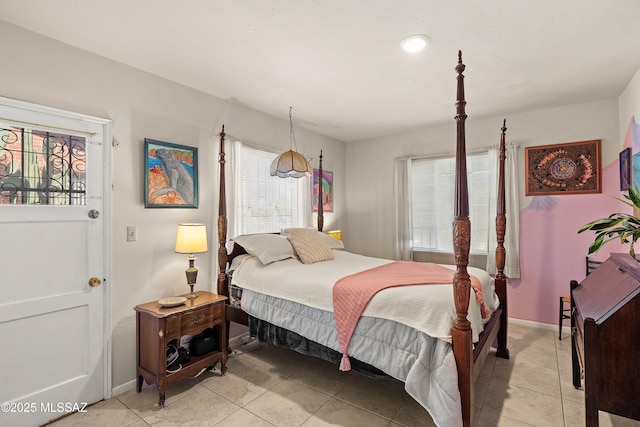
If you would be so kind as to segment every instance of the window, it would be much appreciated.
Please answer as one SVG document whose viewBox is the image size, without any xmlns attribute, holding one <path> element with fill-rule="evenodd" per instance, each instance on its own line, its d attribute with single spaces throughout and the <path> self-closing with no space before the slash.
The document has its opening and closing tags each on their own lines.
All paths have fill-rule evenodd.
<svg viewBox="0 0 640 427">
<path fill-rule="evenodd" d="M 57 205 L 85 205 L 86 169 L 86 142 L 84 137 L 49 132 L 0 124 L 0 204 Z"/>
<path fill-rule="evenodd" d="M 310 209 L 309 178 L 282 178 L 270 176 L 270 167 L 277 154 L 252 148 L 242 145 L 240 152 L 240 170 L 239 183 L 236 194 L 237 222 L 237 234 L 247 234 L 269 232 L 279 232 L 282 228 L 295 227 L 302 227 L 307 225 L 306 216 Z"/>
<path fill-rule="evenodd" d="M 455 177 L 455 157 L 447 158 L 412 160 L 411 167 L 410 185 L 412 233 L 412 249 L 419 250 L 453 252 L 452 226 L 454 217 Z M 488 153 L 467 156 L 468 187 L 471 228 L 471 253 L 486 254 L 488 250 L 490 181 Z"/>
</svg>

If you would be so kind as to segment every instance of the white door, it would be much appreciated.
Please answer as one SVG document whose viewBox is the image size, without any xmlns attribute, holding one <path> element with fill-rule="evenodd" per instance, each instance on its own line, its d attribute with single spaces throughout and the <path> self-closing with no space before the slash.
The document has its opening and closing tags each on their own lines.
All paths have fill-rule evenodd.
<svg viewBox="0 0 640 427">
<path fill-rule="evenodd" d="M 0 426 L 37 426 L 72 411 L 85 410 L 87 405 L 108 397 L 107 364 L 108 353 L 105 336 L 106 305 L 109 268 L 108 239 L 104 237 L 109 219 L 109 193 L 105 191 L 105 179 L 109 177 L 110 125 L 107 121 L 0 98 L 0 296 L 0 359 L 1 363 L 0 410 Z"/>
</svg>

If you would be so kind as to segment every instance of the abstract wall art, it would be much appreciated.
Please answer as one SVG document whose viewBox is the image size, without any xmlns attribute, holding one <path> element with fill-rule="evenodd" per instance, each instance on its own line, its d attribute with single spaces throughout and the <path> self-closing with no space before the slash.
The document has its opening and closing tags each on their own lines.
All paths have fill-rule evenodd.
<svg viewBox="0 0 640 427">
<path fill-rule="evenodd" d="M 318 176 L 320 170 L 313 168 L 313 191 L 312 202 L 313 212 L 318 212 L 318 203 L 319 185 L 322 185 L 323 190 L 323 212 L 333 212 L 333 176 L 332 172 L 326 171 L 323 170 L 321 183 L 319 181 Z"/>
<path fill-rule="evenodd" d="M 526 196 L 601 193 L 601 177 L 600 140 L 591 140 L 576 142 L 543 146 L 525 147 L 525 164 Z"/>
<path fill-rule="evenodd" d="M 144 195 L 146 208 L 198 208 L 198 152 L 196 148 L 149 139 L 145 139 L 144 149 L 145 171 Z"/>
</svg>

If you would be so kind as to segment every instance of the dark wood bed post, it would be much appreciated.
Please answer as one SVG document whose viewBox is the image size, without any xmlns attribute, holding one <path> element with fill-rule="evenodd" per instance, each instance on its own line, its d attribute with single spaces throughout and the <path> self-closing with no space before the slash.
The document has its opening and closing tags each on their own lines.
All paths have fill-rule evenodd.
<svg viewBox="0 0 640 427">
<path fill-rule="evenodd" d="M 471 325 L 467 318 L 470 295 L 471 280 L 467 270 L 470 248 L 470 229 L 468 195 L 466 157 L 465 121 L 467 117 L 465 110 L 466 102 L 464 98 L 464 74 L 465 66 L 462 62 L 461 51 L 458 51 L 458 63 L 455 69 L 458 74 L 457 81 L 456 119 L 457 124 L 456 159 L 456 178 L 453 235 L 453 239 L 456 268 L 453 278 L 453 288 L 456 311 L 456 317 L 453 322 L 452 335 L 452 344 L 458 372 L 458 382 L 461 399 L 463 426 L 472 426 L 474 398 L 473 350 Z"/>
<path fill-rule="evenodd" d="M 225 139 L 224 124 L 220 133 L 219 152 L 219 208 L 217 226 L 218 224 L 218 261 L 219 271 L 217 285 L 217 294 L 229 297 L 226 269 L 227 263 L 227 252 L 226 248 L 227 232 L 226 201 L 225 158 L 225 152 L 224 147 Z"/>
<path fill-rule="evenodd" d="M 324 222 L 323 213 L 323 188 L 322 184 L 323 164 L 322 166 L 323 158 L 322 150 L 321 149 L 319 160 L 318 182 L 319 186 L 318 197 L 318 212 L 317 227 L 318 231 L 323 231 L 323 220 Z"/>
<path fill-rule="evenodd" d="M 509 351 L 507 347 L 507 288 L 506 284 L 507 280 L 504 270 L 506 259 L 504 244 L 506 229 L 505 162 L 506 156 L 505 135 L 507 128 L 506 129 L 506 118 L 503 122 L 499 151 L 499 166 L 498 187 L 497 202 L 496 225 L 497 244 L 496 251 L 496 267 L 497 271 L 495 279 L 495 289 L 500 301 L 500 306 L 502 309 L 500 320 L 500 328 L 498 334 L 498 346 L 496 356 L 503 358 L 509 359 Z"/>
<path fill-rule="evenodd" d="M 226 271 L 227 265 L 227 252 L 226 248 L 227 232 L 226 199 L 225 160 L 225 151 L 224 147 L 225 139 L 224 124 L 220 133 L 219 170 L 219 208 L 217 226 L 218 224 L 218 261 L 219 271 L 217 283 L 217 294 L 229 297 L 228 278 Z M 226 334 L 226 342 L 222 344 L 230 354 L 229 339 L 230 325 L 229 306 L 227 305 L 227 313 L 225 322 Z"/>
</svg>

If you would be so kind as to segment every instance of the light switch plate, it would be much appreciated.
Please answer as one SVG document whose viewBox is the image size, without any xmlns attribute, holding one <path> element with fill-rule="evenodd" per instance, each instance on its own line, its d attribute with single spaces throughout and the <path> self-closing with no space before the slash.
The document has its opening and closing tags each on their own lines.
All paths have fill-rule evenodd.
<svg viewBox="0 0 640 427">
<path fill-rule="evenodd" d="M 127 226 L 127 241 L 129 242 L 136 241 L 137 239 L 137 227 L 133 226 Z"/>
</svg>

